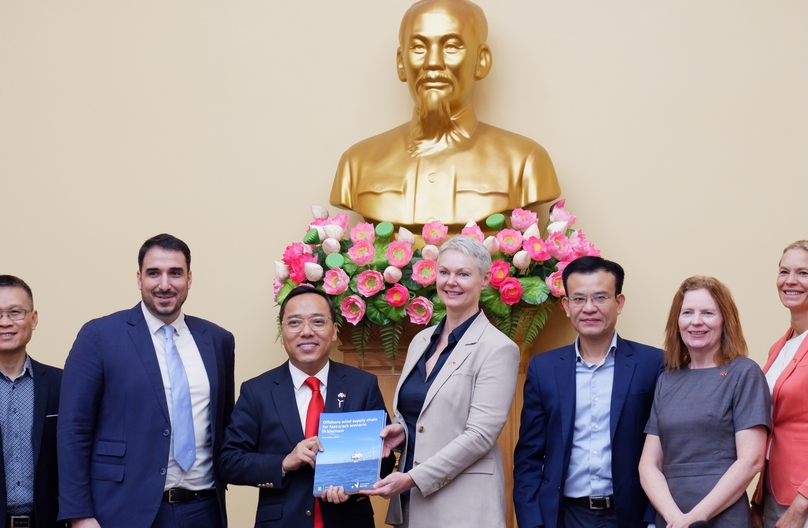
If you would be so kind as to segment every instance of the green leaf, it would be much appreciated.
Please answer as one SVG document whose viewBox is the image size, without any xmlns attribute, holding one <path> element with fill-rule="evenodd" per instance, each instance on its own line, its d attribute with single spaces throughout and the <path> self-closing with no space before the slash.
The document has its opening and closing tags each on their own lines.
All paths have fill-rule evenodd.
<svg viewBox="0 0 808 528">
<path fill-rule="evenodd" d="M 550 294 L 550 291 L 544 280 L 537 277 L 527 277 L 523 278 L 519 278 L 518 280 L 524 289 L 522 300 L 529 304 L 537 305 L 546 301 Z"/>
<path fill-rule="evenodd" d="M 511 307 L 503 302 L 502 302 L 499 291 L 489 285 L 481 293 L 480 301 L 495 317 L 509 317 L 511 313 Z"/>
<path fill-rule="evenodd" d="M 376 303 L 372 300 L 366 301 L 366 318 L 370 320 L 371 322 L 379 325 L 383 325 L 388 324 L 390 320 L 383 312 L 379 310 Z"/>
<path fill-rule="evenodd" d="M 356 275 L 358 268 L 358 266 L 350 260 L 350 258 L 346 255 L 344 260 L 344 264 L 341 266 L 344 272 L 350 277 L 352 277 Z"/>
<path fill-rule="evenodd" d="M 297 286 L 291 279 L 287 279 L 282 287 L 279 291 L 276 301 L 277 305 L 281 305 L 285 299 L 288 294 L 290 293 L 293 288 Z"/>
<path fill-rule="evenodd" d="M 382 342 L 384 351 L 386 356 L 392 365 L 394 365 L 397 358 L 398 346 L 403 330 L 403 325 L 397 322 L 383 325 L 380 329 L 380 335 Z"/>
</svg>

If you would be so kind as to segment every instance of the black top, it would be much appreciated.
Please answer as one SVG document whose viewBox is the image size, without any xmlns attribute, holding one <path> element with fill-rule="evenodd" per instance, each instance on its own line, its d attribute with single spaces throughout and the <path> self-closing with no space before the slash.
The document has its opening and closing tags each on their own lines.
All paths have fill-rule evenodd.
<svg viewBox="0 0 808 528">
<path fill-rule="evenodd" d="M 435 353 L 438 342 L 446 321 L 445 316 L 438 325 L 430 338 L 429 344 L 415 366 L 401 386 L 398 399 L 398 411 L 403 418 L 408 431 L 405 462 L 403 473 L 412 470 L 415 444 L 416 423 L 421 413 L 426 396 L 436 376 L 455 347 L 480 312 L 479 311 L 457 327 L 449 334 L 447 346 L 441 351 L 436 363 L 428 378 L 426 374 L 426 361 Z"/>
</svg>

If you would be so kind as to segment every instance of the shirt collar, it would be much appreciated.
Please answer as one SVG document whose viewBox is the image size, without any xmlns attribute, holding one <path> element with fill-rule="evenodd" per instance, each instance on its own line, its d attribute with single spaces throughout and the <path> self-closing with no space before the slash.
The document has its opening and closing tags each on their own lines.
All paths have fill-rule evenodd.
<svg viewBox="0 0 808 528">
<path fill-rule="evenodd" d="M 141 301 L 141 309 L 150 332 L 150 334 L 155 335 L 166 324 L 151 313 Z M 181 335 L 188 329 L 184 319 L 184 315 L 181 311 L 177 318 L 171 323 L 177 335 Z"/>
<path fill-rule="evenodd" d="M 30 357 L 26 353 L 26 357 L 23 368 L 20 374 L 13 380 L 12 380 L 0 372 L 0 375 L 6 379 L 8 379 L 12 382 L 23 377 L 27 375 L 29 377 L 33 378 L 33 374 L 31 361 Z"/>
<path fill-rule="evenodd" d="M 616 349 L 617 339 L 617 332 L 615 331 L 612 338 L 609 349 L 606 356 L 613 355 Z M 576 356 L 576 361 L 580 360 L 584 361 L 580 353 L 579 344 L 580 336 L 577 336 L 574 344 Z"/>
<path fill-rule="evenodd" d="M 460 340 L 482 310 L 479 311 L 457 326 L 450 334 L 447 340 L 447 344 L 451 345 L 456 343 Z M 438 339 L 445 325 L 446 317 L 444 317 L 437 326 L 430 339 L 430 343 Z"/>
<path fill-rule="evenodd" d="M 301 387 L 310 376 L 295 366 L 289 360 L 288 364 L 293 384 L 296 390 L 299 390 Z M 330 359 L 323 368 L 314 376 L 327 388 L 327 383 L 330 366 Z"/>
</svg>

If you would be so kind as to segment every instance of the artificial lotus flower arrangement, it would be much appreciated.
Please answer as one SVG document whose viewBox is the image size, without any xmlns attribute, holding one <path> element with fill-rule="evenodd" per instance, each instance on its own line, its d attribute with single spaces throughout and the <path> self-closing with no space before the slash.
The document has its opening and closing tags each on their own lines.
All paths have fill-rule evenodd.
<svg viewBox="0 0 808 528">
<path fill-rule="evenodd" d="M 275 261 L 274 293 L 276 302 L 282 303 L 291 288 L 307 283 L 324 291 L 337 308 L 339 326 L 349 323 L 354 326 L 351 340 L 362 358 L 373 325 L 379 326 L 384 350 L 391 363 L 395 362 L 399 341 L 406 321 L 421 325 L 436 324 L 446 313 L 436 291 L 438 247 L 449 237 L 448 227 L 437 220 L 426 225 L 422 229 L 423 247 L 417 248 L 414 234 L 402 226 L 394 236 L 395 227 L 389 222 L 374 224 L 361 222 L 350 228 L 347 214 L 331 216 L 327 210 L 316 206 L 312 210 L 314 218 L 302 242 L 294 243 L 286 248 L 281 262 Z M 600 252 L 588 241 L 582 231 L 572 229 L 577 217 L 564 209 L 564 199 L 551 206 L 549 219 L 542 232 L 536 212 L 516 208 L 512 211 L 508 228 L 504 214 L 495 214 L 486 219 L 486 226 L 496 234 L 486 237 L 480 226 L 470 221 L 458 236 L 470 236 L 482 242 L 492 255 L 491 278 L 489 286 L 482 292 L 480 302 L 500 330 L 519 343 L 524 354 L 545 323 L 552 307 L 564 294 L 561 272 L 570 261 L 585 255 L 599 256 Z"/>
</svg>

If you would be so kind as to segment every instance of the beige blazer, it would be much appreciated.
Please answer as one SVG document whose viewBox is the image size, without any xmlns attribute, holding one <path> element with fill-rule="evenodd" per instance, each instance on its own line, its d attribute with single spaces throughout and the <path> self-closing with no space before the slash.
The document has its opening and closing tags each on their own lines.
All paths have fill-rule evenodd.
<svg viewBox="0 0 808 528">
<path fill-rule="evenodd" d="M 428 391 L 416 426 L 417 434 L 413 467 L 409 474 L 417 485 L 411 491 L 409 528 L 449 526 L 505 528 L 504 478 L 502 456 L 496 442 L 504 425 L 514 396 L 519 362 L 518 346 L 492 325 L 483 314 L 479 314 L 449 356 Z M 397 409 L 400 388 L 425 350 L 433 331 L 433 327 L 420 332 L 411 343 L 394 398 L 394 421 L 404 422 Z M 400 496 L 391 499 L 386 522 L 393 525 L 402 524 Z"/>
</svg>

